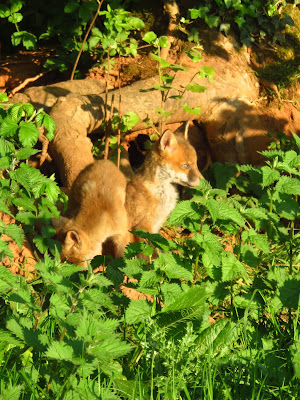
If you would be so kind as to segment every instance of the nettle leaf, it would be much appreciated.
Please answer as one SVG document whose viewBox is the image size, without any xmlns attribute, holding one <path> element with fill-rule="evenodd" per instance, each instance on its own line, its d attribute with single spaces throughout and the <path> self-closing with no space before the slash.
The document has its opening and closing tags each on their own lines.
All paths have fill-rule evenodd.
<svg viewBox="0 0 300 400">
<path fill-rule="evenodd" d="M 181 295 L 176 298 L 174 302 L 169 305 L 169 306 L 162 309 L 162 313 L 165 313 L 173 311 L 187 310 L 191 308 L 195 308 L 204 305 L 206 301 L 207 296 L 204 288 L 199 286 L 193 286 L 195 287 L 189 289 L 185 292 L 181 293 Z"/>
<path fill-rule="evenodd" d="M 289 166 L 293 168 L 297 168 L 300 163 L 300 155 L 299 155 L 293 150 L 289 150 L 291 151 L 287 151 L 284 156 L 284 162 L 289 165 Z"/>
<path fill-rule="evenodd" d="M 72 347 L 63 342 L 53 341 L 50 345 L 45 353 L 46 358 L 50 358 L 58 360 L 63 360 L 70 361 L 74 358 L 74 353 Z"/>
<path fill-rule="evenodd" d="M 0 242 L 0 258 L 2 262 L 7 256 L 11 261 L 13 259 L 13 255 L 12 251 L 9 246 L 9 242 L 2 240 Z M 0 279 L 0 294 L 4 289 L 6 290 L 11 288 L 11 286 L 7 287 L 6 287 L 5 283 L 3 287 L 3 282 L 1 282 L 1 276 Z"/>
<path fill-rule="evenodd" d="M 129 305 L 125 312 L 125 317 L 126 323 L 130 324 L 134 324 L 139 323 L 146 320 L 150 318 L 152 306 L 145 300 L 140 299 L 142 300 L 131 300 Z"/>
<path fill-rule="evenodd" d="M 278 200 L 276 199 L 273 203 L 276 209 L 276 211 L 279 215 L 281 217 L 292 221 L 298 218 L 299 212 L 299 205 L 296 199 L 291 195 L 284 194 L 280 194 Z"/>
<path fill-rule="evenodd" d="M 270 247 L 268 239 L 267 234 L 261 234 L 257 233 L 252 227 L 249 231 L 243 231 L 242 234 L 242 241 L 246 243 L 247 242 L 249 242 L 255 245 L 258 249 L 262 251 L 263 253 L 268 254 L 270 250 Z"/>
<path fill-rule="evenodd" d="M 147 265 L 146 260 L 140 259 L 125 259 L 126 267 L 120 269 L 125 275 L 129 277 L 133 277 L 143 272 L 143 268 L 142 268 L 146 263 Z"/>
<path fill-rule="evenodd" d="M 197 339 L 199 346 L 198 351 L 203 355 L 207 353 L 212 357 L 214 357 L 221 353 L 222 355 L 230 350 L 231 344 L 233 340 L 234 327 L 234 323 L 226 319 L 220 319 L 213 324 L 202 332 L 200 334 Z"/>
<path fill-rule="evenodd" d="M 16 103 L 18 104 L 14 104 L 9 110 L 9 113 L 14 121 L 17 122 L 19 122 L 21 118 L 24 114 L 23 107 L 22 103 Z"/>
<path fill-rule="evenodd" d="M 14 154 L 15 149 L 14 145 L 9 141 L 2 138 L 0 138 L 0 156 L 3 157 L 12 155 L 13 152 Z M 0 128 L 1 130 L 1 126 Z"/>
<path fill-rule="evenodd" d="M 24 242 L 25 238 L 24 232 L 22 228 L 14 224 L 9 224 L 4 228 L 3 232 L 13 240 L 15 241 L 19 248 L 21 248 Z"/>
<path fill-rule="evenodd" d="M 300 288 L 300 279 L 298 278 L 289 277 L 284 281 L 283 286 L 282 285 L 279 289 L 279 297 L 284 307 L 296 309 L 297 310 L 299 306 Z"/>
<path fill-rule="evenodd" d="M 0 198 L 0 212 L 3 212 L 11 216 L 12 218 L 13 216 L 13 215 L 10 210 L 8 206 L 5 204 L 5 200 L 1 200 Z"/>
<path fill-rule="evenodd" d="M 26 113 L 28 117 L 30 117 L 34 114 L 35 110 L 34 106 L 30 103 L 25 103 L 24 105 L 23 103 L 23 108 Z"/>
<path fill-rule="evenodd" d="M 182 201 L 178 203 L 177 204 L 175 208 L 172 212 L 166 224 L 174 226 L 177 225 L 177 226 L 182 224 L 186 218 L 189 218 L 193 220 L 195 219 L 199 219 L 200 220 L 202 216 L 200 213 L 200 208 L 198 204 L 196 202 L 192 201 Z"/>
<path fill-rule="evenodd" d="M 252 267 L 256 267 L 259 263 L 260 262 L 260 258 L 258 256 L 256 249 L 251 246 L 246 244 L 242 244 L 241 247 L 241 254 L 243 258 L 243 261 L 248 265 Z"/>
<path fill-rule="evenodd" d="M 6 388 L 2 390 L 1 397 L 4 400 L 19 400 L 21 393 L 21 392 L 23 389 L 23 385 L 17 385 L 10 388 Z"/>
<path fill-rule="evenodd" d="M 300 138 L 297 134 L 296 135 L 293 131 L 292 134 L 297 146 L 298 146 L 299 151 L 300 149 Z"/>
<path fill-rule="evenodd" d="M 29 147 L 27 148 L 23 148 L 19 150 L 16 152 L 16 156 L 17 160 L 25 160 L 29 159 L 32 155 L 36 154 L 41 151 L 37 149 L 34 149 Z"/>
<path fill-rule="evenodd" d="M 223 282 L 230 281 L 234 280 L 240 277 L 245 277 L 247 273 L 246 269 L 242 263 L 238 261 L 234 254 L 227 252 L 224 251 L 222 254 L 222 280 Z"/>
<path fill-rule="evenodd" d="M 183 279 L 186 281 L 193 281 L 193 274 L 190 270 L 191 268 L 189 260 L 182 260 L 178 254 L 172 253 L 160 253 L 158 257 L 154 262 L 155 268 L 160 270 L 164 272 L 169 279 Z"/>
<path fill-rule="evenodd" d="M 169 283 L 165 282 L 161 285 L 161 289 L 163 296 L 163 302 L 166 307 L 167 307 L 171 304 L 181 295 L 182 291 L 181 287 L 176 283 Z"/>
<path fill-rule="evenodd" d="M 17 123 L 9 116 L 7 116 L 2 122 L 0 126 L 0 136 L 3 136 L 1 137 L 6 138 L 14 136 L 17 131 L 19 127 Z"/>
<path fill-rule="evenodd" d="M 276 185 L 276 190 L 281 193 L 296 195 L 300 195 L 300 180 L 298 179 L 287 176 L 281 176 L 281 177 Z"/>
<path fill-rule="evenodd" d="M 52 139 L 53 141 L 55 128 L 55 123 L 53 119 L 47 114 L 43 112 L 39 112 L 41 113 L 38 113 L 35 119 L 36 123 L 40 128 L 43 124 L 47 132 L 46 131 L 46 136 L 50 142 Z"/>
<path fill-rule="evenodd" d="M 261 169 L 261 170 L 263 174 L 262 187 L 270 186 L 272 184 L 280 178 L 280 174 L 279 171 L 275 170 L 273 170 L 268 166 L 263 166 Z"/>
<path fill-rule="evenodd" d="M 20 121 L 20 125 L 19 134 L 19 139 L 21 143 L 24 147 L 32 147 L 37 143 L 39 135 L 39 132 L 33 122 Z"/>
</svg>

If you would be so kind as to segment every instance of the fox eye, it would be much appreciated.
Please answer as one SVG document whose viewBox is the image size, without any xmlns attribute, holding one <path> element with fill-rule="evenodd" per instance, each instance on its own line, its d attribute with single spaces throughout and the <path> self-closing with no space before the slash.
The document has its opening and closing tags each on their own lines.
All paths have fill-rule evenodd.
<svg viewBox="0 0 300 400">
<path fill-rule="evenodd" d="M 184 169 L 188 169 L 187 170 L 191 168 L 191 166 L 189 164 L 185 163 L 180 166 Z"/>
</svg>

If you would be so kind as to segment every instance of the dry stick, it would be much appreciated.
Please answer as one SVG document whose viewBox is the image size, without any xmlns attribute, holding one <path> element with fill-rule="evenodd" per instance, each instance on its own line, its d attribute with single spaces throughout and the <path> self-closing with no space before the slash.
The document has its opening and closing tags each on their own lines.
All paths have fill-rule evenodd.
<svg viewBox="0 0 300 400">
<path fill-rule="evenodd" d="M 71 75 L 70 80 L 73 80 L 76 69 L 83 50 L 84 45 L 86 42 L 89 34 L 98 16 L 98 14 L 101 8 L 102 4 L 104 0 L 98 1 L 100 0 L 97 0 L 98 4 L 98 7 L 96 12 L 88 29 L 83 40 L 82 44 L 76 59 Z"/>
<path fill-rule="evenodd" d="M 120 149 L 121 139 L 120 127 L 121 121 L 121 79 L 120 75 L 121 67 L 121 61 L 120 52 L 118 57 L 119 61 L 118 76 L 119 82 L 118 87 L 119 97 L 118 112 L 119 120 L 117 132 L 117 142 L 118 146 L 117 151 L 117 168 L 120 169 L 121 147 Z"/>
<path fill-rule="evenodd" d="M 12 90 L 10 93 L 9 97 L 13 96 L 16 93 L 22 89 L 28 84 L 37 80 L 44 75 L 50 71 L 44 71 L 34 77 L 25 79 L 22 83 L 13 89 Z"/>
</svg>

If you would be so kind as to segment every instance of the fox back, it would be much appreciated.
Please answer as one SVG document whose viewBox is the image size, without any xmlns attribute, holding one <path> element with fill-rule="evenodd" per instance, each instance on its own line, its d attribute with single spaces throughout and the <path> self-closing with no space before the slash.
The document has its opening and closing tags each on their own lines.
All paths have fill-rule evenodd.
<svg viewBox="0 0 300 400">
<path fill-rule="evenodd" d="M 126 193 L 126 207 L 131 229 L 143 229 L 153 233 L 159 232 L 160 228 L 166 220 L 176 204 L 178 196 L 176 184 L 193 187 L 198 185 L 202 176 L 197 166 L 197 156 L 195 150 L 184 136 L 179 134 L 175 135 L 171 130 L 166 130 L 163 134 L 158 142 L 154 144 L 145 159 L 144 164 L 127 186 Z"/>
<path fill-rule="evenodd" d="M 101 160 L 89 165 L 78 175 L 71 188 L 69 199 L 69 205 L 66 217 L 61 217 L 59 221 L 52 221 L 56 229 L 56 237 L 62 246 L 61 258 L 77 263 L 91 259 L 102 252 L 102 243 L 108 238 L 112 238 L 115 243 L 116 252 L 115 256 L 122 256 L 126 242 L 128 227 L 127 216 L 125 208 L 125 200 L 126 178 L 111 161 Z"/>
</svg>

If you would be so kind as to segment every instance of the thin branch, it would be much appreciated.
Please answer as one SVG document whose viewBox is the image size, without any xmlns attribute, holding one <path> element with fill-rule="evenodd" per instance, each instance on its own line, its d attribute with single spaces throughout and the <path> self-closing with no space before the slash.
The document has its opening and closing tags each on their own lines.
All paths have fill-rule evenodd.
<svg viewBox="0 0 300 400">
<path fill-rule="evenodd" d="M 44 71 L 34 77 L 29 78 L 25 79 L 22 83 L 13 89 L 12 90 L 10 93 L 10 97 L 12 96 L 19 91 L 28 85 L 28 84 L 37 80 L 41 77 L 45 75 L 45 74 L 49 72 L 50 71 Z"/>
<path fill-rule="evenodd" d="M 96 12 L 88 29 L 83 40 L 82 44 L 76 59 L 71 75 L 70 80 L 73 80 L 76 69 L 83 50 L 84 45 L 86 42 L 90 32 L 97 18 L 103 2 L 105 0 L 98 1 L 100 0 L 97 0 L 98 4 L 98 7 Z"/>
</svg>

